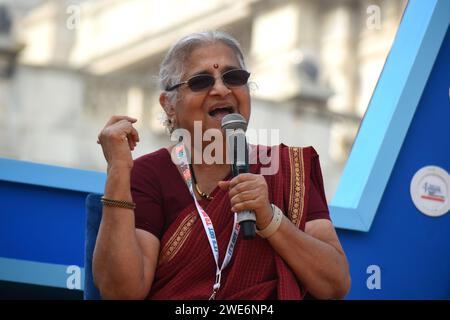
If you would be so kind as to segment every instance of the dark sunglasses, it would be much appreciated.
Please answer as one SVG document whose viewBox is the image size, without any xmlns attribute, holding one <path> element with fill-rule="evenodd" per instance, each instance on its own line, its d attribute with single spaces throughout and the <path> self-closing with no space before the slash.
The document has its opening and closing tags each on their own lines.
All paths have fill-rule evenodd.
<svg viewBox="0 0 450 320">
<path fill-rule="evenodd" d="M 215 84 L 216 78 L 211 75 L 207 74 L 200 74 L 194 76 L 187 80 L 179 83 L 167 88 L 166 91 L 171 91 L 181 86 L 182 85 L 187 84 L 190 89 L 194 92 L 197 92 L 205 90 L 209 90 Z M 241 69 L 233 69 L 223 73 L 221 76 L 223 83 L 228 87 L 233 87 L 242 86 L 247 84 L 250 73 L 245 70 Z"/>
</svg>

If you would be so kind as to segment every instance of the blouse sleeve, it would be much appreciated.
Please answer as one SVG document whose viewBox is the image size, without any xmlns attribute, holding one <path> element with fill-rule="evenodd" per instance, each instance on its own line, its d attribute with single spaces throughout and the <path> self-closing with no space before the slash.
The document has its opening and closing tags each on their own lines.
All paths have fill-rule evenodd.
<svg viewBox="0 0 450 320">
<path fill-rule="evenodd" d="M 329 215 L 329 211 L 324 190 L 323 179 L 319 160 L 319 156 L 316 151 L 312 147 L 311 158 L 311 179 L 310 190 L 307 215 L 306 222 L 311 221 L 317 219 L 326 219 L 331 220 Z"/>
<path fill-rule="evenodd" d="M 164 218 L 163 214 L 161 190 L 157 176 L 154 171 L 152 165 L 152 161 L 145 156 L 144 156 L 135 160 L 133 168 L 131 172 L 131 192 L 133 200 L 136 204 L 135 212 L 135 224 L 136 228 L 145 230 L 151 233 L 160 239 L 162 235 L 164 224 Z"/>
</svg>

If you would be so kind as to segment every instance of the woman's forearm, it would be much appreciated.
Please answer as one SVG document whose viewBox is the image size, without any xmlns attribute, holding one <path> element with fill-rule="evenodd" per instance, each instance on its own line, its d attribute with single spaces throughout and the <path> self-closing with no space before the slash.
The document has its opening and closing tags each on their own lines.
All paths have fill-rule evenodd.
<svg viewBox="0 0 450 320">
<path fill-rule="evenodd" d="M 347 261 L 344 253 L 339 251 L 330 244 L 315 238 L 300 230 L 294 225 L 284 215 L 282 222 L 277 232 L 268 239 L 270 244 L 290 267 L 294 272 L 299 280 L 312 295 L 319 299 L 339 299 L 344 297 L 349 289 L 350 284 L 350 280 Z"/>
<path fill-rule="evenodd" d="M 145 283 L 144 278 L 144 259 L 136 235 L 135 223 L 133 210 L 115 207 L 104 206 L 102 218 L 94 252 L 93 265 L 93 274 L 95 282 L 101 292 L 103 298 L 129 298 L 133 299 L 144 298 L 149 289 Z M 119 200 L 132 201 L 130 189 L 130 173 L 128 168 L 108 168 L 108 173 L 105 188 L 105 198 Z"/>
</svg>

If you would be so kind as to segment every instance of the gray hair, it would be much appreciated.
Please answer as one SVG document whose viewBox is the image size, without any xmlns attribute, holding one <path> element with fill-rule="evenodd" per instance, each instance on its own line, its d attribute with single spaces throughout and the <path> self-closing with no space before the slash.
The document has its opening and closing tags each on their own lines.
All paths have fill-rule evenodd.
<svg viewBox="0 0 450 320">
<path fill-rule="evenodd" d="M 166 91 L 166 96 L 170 103 L 175 103 L 177 98 L 178 90 L 167 92 L 166 89 L 180 82 L 184 69 L 184 65 L 192 52 L 201 45 L 220 42 L 226 45 L 233 50 L 239 62 L 241 68 L 245 69 L 245 64 L 243 52 L 239 43 L 237 40 L 227 33 L 219 31 L 208 31 L 204 32 L 193 33 L 180 39 L 170 48 L 161 64 L 159 74 L 159 86 L 161 90 Z M 170 132 L 174 129 L 171 126 L 170 121 L 165 120 L 165 124 L 168 128 Z"/>
</svg>

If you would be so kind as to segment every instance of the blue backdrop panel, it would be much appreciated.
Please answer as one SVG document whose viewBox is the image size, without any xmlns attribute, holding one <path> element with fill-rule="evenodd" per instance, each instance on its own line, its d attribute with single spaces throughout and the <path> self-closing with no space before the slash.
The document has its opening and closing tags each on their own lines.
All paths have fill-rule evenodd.
<svg viewBox="0 0 450 320">
<path fill-rule="evenodd" d="M 84 248 L 84 229 L 85 213 L 84 204 L 86 193 L 78 192 L 46 187 L 0 181 L 0 192 L 2 200 L 2 205 L 0 209 L 0 257 L 58 264 L 83 266 Z"/>
<path fill-rule="evenodd" d="M 338 233 L 349 259 L 352 277 L 352 288 L 348 298 L 353 299 L 391 298 L 400 299 L 450 299 L 450 213 L 436 218 L 426 216 L 418 211 L 412 202 L 409 190 L 411 181 L 415 173 L 424 166 L 437 165 L 450 172 L 450 131 L 449 127 L 450 111 L 449 95 L 450 75 L 450 38 L 448 30 L 445 38 L 398 157 L 388 183 L 370 231 L 366 233 L 339 229 Z M 366 272 L 368 265 L 378 265 L 381 270 L 381 290 L 367 288 L 366 281 L 369 276 Z"/>
</svg>

